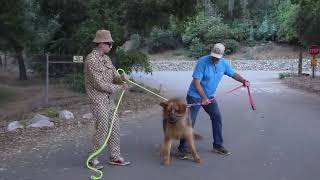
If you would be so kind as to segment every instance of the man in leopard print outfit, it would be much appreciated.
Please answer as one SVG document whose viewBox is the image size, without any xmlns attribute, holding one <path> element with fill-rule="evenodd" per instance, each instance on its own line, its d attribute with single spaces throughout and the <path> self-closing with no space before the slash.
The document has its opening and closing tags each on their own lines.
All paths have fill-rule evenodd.
<svg viewBox="0 0 320 180">
<path fill-rule="evenodd" d="M 119 77 L 117 72 L 110 59 L 106 54 L 111 50 L 113 41 L 109 30 L 97 30 L 95 39 L 92 41 L 97 45 L 86 58 L 84 71 L 86 92 L 89 98 L 91 110 L 95 119 L 95 131 L 92 150 L 91 148 L 90 154 L 98 150 L 104 142 L 109 130 L 115 108 L 115 105 L 113 99 L 113 94 L 120 90 L 126 90 L 128 87 L 124 84 L 120 85 L 114 83 L 120 79 L 127 80 L 129 76 L 125 75 Z M 115 118 L 112 132 L 108 144 L 110 156 L 110 159 L 109 163 L 115 165 L 128 165 L 131 163 L 126 161 L 121 157 L 120 148 L 120 131 L 118 115 L 116 115 Z M 99 162 L 96 156 L 94 159 L 90 161 L 91 166 L 101 169 L 104 167 L 99 164 Z"/>
</svg>

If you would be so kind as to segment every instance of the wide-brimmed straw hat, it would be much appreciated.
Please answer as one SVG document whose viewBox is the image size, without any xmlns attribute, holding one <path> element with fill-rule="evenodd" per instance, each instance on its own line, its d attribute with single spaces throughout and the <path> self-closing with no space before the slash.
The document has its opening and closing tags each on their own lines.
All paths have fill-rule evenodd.
<svg viewBox="0 0 320 180">
<path fill-rule="evenodd" d="M 96 35 L 93 41 L 95 43 L 111 42 L 114 42 L 111 36 L 111 34 L 109 30 L 98 30 L 96 33 Z"/>
</svg>

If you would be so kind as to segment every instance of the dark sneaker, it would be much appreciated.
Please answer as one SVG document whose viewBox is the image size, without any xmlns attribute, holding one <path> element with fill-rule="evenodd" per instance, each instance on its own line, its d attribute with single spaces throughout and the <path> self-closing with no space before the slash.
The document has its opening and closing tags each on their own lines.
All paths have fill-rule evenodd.
<svg viewBox="0 0 320 180">
<path fill-rule="evenodd" d="M 187 154 L 189 154 L 188 150 L 183 149 L 179 147 L 178 148 L 178 154 L 177 155 L 178 159 L 183 160 L 188 160 L 189 159 L 189 155 Z"/>
<path fill-rule="evenodd" d="M 226 155 L 231 155 L 231 153 L 226 149 L 222 146 L 214 146 L 213 148 L 213 152 L 223 155 L 228 156 Z"/>
<path fill-rule="evenodd" d="M 94 168 L 98 170 L 102 170 L 103 168 L 103 167 L 97 159 L 92 159 L 94 160 L 90 160 L 88 164 L 89 164 L 89 166 Z"/>
</svg>

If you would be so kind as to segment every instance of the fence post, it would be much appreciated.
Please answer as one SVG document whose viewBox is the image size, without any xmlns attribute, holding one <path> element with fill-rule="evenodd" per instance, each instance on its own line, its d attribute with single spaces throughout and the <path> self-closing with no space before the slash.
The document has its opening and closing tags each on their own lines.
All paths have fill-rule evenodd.
<svg viewBox="0 0 320 180">
<path fill-rule="evenodd" d="M 4 58 L 4 68 L 6 71 L 7 67 L 7 53 L 5 51 Z"/>
<path fill-rule="evenodd" d="M 298 70 L 298 75 L 300 76 L 302 73 L 302 51 L 300 51 L 299 56 Z"/>
<path fill-rule="evenodd" d="M 49 84 L 49 55 L 47 52 L 46 57 L 46 73 L 45 88 L 45 105 L 48 105 L 48 90 L 49 86 L 48 88 Z"/>
<path fill-rule="evenodd" d="M 2 55 L 0 55 L 0 69 L 2 69 L 3 68 Z"/>
</svg>

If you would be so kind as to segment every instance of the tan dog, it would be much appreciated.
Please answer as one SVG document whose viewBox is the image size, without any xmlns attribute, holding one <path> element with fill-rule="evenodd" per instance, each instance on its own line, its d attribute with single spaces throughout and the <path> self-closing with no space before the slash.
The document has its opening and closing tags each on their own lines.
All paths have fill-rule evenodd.
<svg viewBox="0 0 320 180">
<path fill-rule="evenodd" d="M 200 158 L 195 148 L 193 136 L 193 131 L 190 118 L 189 120 L 189 109 L 185 103 L 181 99 L 173 98 L 166 102 L 161 102 L 160 104 L 163 108 L 163 124 L 164 136 L 164 140 L 160 154 L 164 158 L 162 163 L 165 165 L 170 165 L 170 155 L 171 147 L 173 139 L 185 138 L 187 142 L 190 151 L 192 155 L 195 162 L 200 163 Z"/>
</svg>

